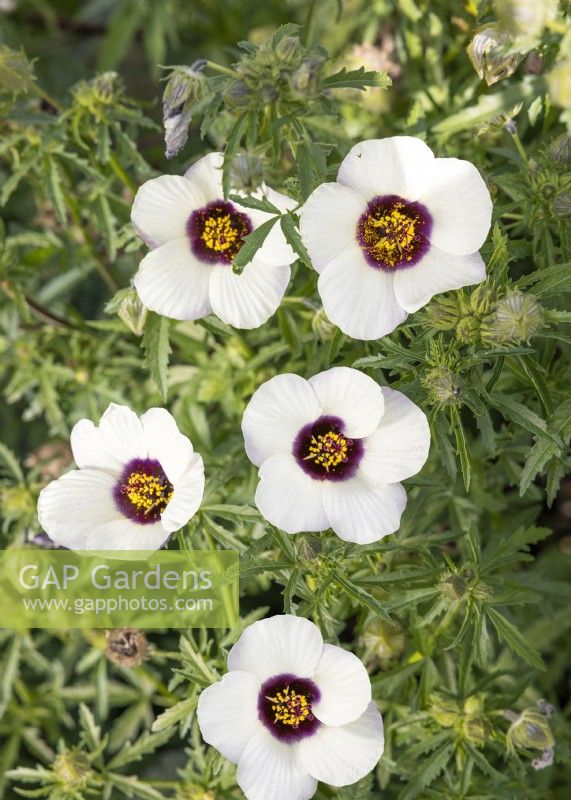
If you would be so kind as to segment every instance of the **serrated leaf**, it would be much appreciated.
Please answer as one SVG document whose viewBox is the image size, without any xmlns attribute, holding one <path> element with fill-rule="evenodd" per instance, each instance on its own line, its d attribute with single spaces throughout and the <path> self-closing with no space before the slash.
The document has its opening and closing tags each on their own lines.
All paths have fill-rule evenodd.
<svg viewBox="0 0 571 800">
<path fill-rule="evenodd" d="M 264 242 L 279 218 L 275 217 L 268 220 L 255 229 L 243 239 L 243 243 L 233 261 L 232 270 L 240 275 L 246 265 L 250 263 Z"/>
<path fill-rule="evenodd" d="M 308 268 L 312 269 L 312 263 L 308 252 L 304 245 L 296 225 L 294 216 L 289 211 L 280 218 L 280 224 L 285 237 L 287 241 L 301 260 Z"/>
<path fill-rule="evenodd" d="M 362 66 L 353 70 L 348 70 L 344 68 L 324 79 L 323 86 L 328 89 L 341 88 L 347 88 L 364 90 L 368 87 L 387 88 L 391 85 L 392 81 L 388 74 L 384 72 L 372 71 L 368 71 Z"/>
<path fill-rule="evenodd" d="M 494 608 L 490 606 L 486 606 L 486 614 L 492 623 L 500 639 L 515 653 L 537 670 L 545 670 L 545 664 L 538 651 L 531 645 L 526 640 L 516 627 L 504 616 Z"/>
<path fill-rule="evenodd" d="M 198 701 L 198 697 L 191 697 L 177 703 L 160 714 L 155 720 L 152 725 L 152 731 L 156 733 L 161 732 L 179 723 L 186 723 L 187 719 L 196 709 Z"/>
<path fill-rule="evenodd" d="M 149 312 L 142 339 L 142 346 L 145 352 L 145 365 L 149 371 L 163 401 L 166 402 L 168 394 L 168 367 L 171 350 L 169 338 L 170 320 L 153 312 Z"/>
<path fill-rule="evenodd" d="M 346 593 L 350 597 L 361 606 L 370 610 L 378 617 L 390 624 L 394 624 L 389 616 L 376 598 L 361 587 L 345 576 L 338 569 L 332 569 L 331 572 L 334 579 Z"/>
<path fill-rule="evenodd" d="M 398 800 L 413 800 L 421 794 L 421 792 L 435 780 L 445 768 L 453 754 L 455 747 L 451 744 L 447 744 L 434 754 L 428 760 L 424 760 L 419 768 L 410 779 L 406 788 L 398 795 Z"/>
</svg>

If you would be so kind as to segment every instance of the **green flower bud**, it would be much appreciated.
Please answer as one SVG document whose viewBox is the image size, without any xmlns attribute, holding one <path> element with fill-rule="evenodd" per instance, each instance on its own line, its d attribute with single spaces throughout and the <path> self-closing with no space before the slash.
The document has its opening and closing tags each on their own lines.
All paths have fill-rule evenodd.
<svg viewBox="0 0 571 800">
<path fill-rule="evenodd" d="M 566 109 L 571 109 L 571 57 L 558 63 L 547 76 L 547 82 L 550 96 L 552 101 L 557 105 Z"/>
<path fill-rule="evenodd" d="M 563 219 L 568 219 L 571 215 L 571 193 L 564 192 L 556 197 L 553 203 L 553 212 L 559 217 Z"/>
<path fill-rule="evenodd" d="M 446 599 L 453 601 L 459 600 L 465 596 L 468 586 L 466 581 L 459 573 L 452 573 L 442 579 L 440 586 L 441 595 Z"/>
<path fill-rule="evenodd" d="M 460 718 L 461 712 L 459 705 L 455 701 L 445 699 L 437 695 L 431 695 L 430 713 L 435 720 L 441 727 L 448 728 L 455 726 L 458 722 Z"/>
<path fill-rule="evenodd" d="M 275 52 L 278 57 L 284 66 L 293 66 L 298 65 L 302 57 L 303 49 L 299 37 L 295 36 L 287 36 L 279 41 L 275 48 Z"/>
<path fill-rule="evenodd" d="M 323 549 L 321 537 L 310 534 L 305 534 L 298 538 L 298 553 L 301 558 L 308 561 L 313 561 L 319 557 Z"/>
<path fill-rule="evenodd" d="M 482 322 L 481 331 L 482 340 L 490 344 L 522 343 L 527 341 L 544 326 L 544 314 L 543 310 L 535 298 L 518 290 L 512 290 L 496 304 L 494 311 Z"/>
<path fill-rule="evenodd" d="M 540 36 L 548 22 L 556 17 L 558 6 L 558 0 L 496 0 L 495 5 L 497 16 L 503 26 L 513 35 L 532 38 Z"/>
<path fill-rule="evenodd" d="M 543 751 L 554 746 L 555 742 L 549 723 L 548 718 L 538 710 L 532 708 L 524 710 L 512 723 L 506 735 L 509 748 L 511 749 L 538 750 Z"/>
<path fill-rule="evenodd" d="M 375 619 L 366 625 L 359 639 L 359 644 L 364 650 L 363 659 L 368 669 L 386 668 L 390 662 L 399 659 L 405 650 L 406 638 L 403 629 L 398 625 L 391 625 L 379 619 Z"/>
<path fill-rule="evenodd" d="M 214 793 L 210 790 L 206 790 L 202 787 L 191 784 L 178 788 L 175 794 L 175 800 L 216 800 Z"/>
<path fill-rule="evenodd" d="M 337 328 L 328 318 L 324 310 L 320 309 L 314 316 L 312 320 L 312 327 L 314 332 L 319 338 L 323 342 L 331 340 L 335 334 Z"/>
<path fill-rule="evenodd" d="M 70 750 L 60 754 L 54 759 L 53 770 L 59 781 L 67 789 L 77 791 L 86 785 L 91 774 L 91 764 L 87 755 L 83 752 L 76 750 Z"/>
<path fill-rule="evenodd" d="M 484 79 L 489 86 L 512 75 L 523 57 L 519 54 L 506 52 L 512 40 L 508 33 L 495 24 L 488 24 L 478 29 L 467 48 L 467 52 L 472 65 L 480 79 Z"/>
<path fill-rule="evenodd" d="M 556 139 L 552 143 L 549 149 L 549 155 L 553 161 L 565 164 L 571 163 L 571 136 L 566 133 L 560 136 Z"/>
<path fill-rule="evenodd" d="M 143 305 L 135 289 L 130 289 L 125 295 L 122 300 L 117 311 L 119 317 L 132 332 L 138 337 L 142 336 L 144 329 L 148 313 L 148 309 Z"/>
<path fill-rule="evenodd" d="M 323 64 L 324 59 L 317 57 L 309 57 L 304 59 L 299 66 L 293 73 L 291 77 L 291 84 L 292 88 L 296 93 L 307 96 L 312 93 Z"/>
<path fill-rule="evenodd" d="M 465 701 L 463 709 L 463 718 L 462 731 L 464 738 L 476 745 L 482 747 L 492 731 L 492 727 L 484 715 L 484 703 L 482 697 L 478 696 L 471 696 Z"/>
<path fill-rule="evenodd" d="M 462 377 L 445 366 L 439 366 L 429 371 L 421 381 L 429 393 L 432 403 L 444 406 L 458 405 L 462 403 Z"/>
<path fill-rule="evenodd" d="M 0 44 L 0 93 L 11 95 L 13 98 L 20 94 L 24 94 L 30 90 L 35 79 L 32 64 L 28 59 L 23 51 L 17 51 L 10 48 L 4 44 Z"/>
<path fill-rule="evenodd" d="M 204 79 L 200 71 L 206 62 L 201 60 L 196 62 L 190 67 L 176 67 L 169 77 L 163 95 L 163 122 L 165 134 L 166 156 L 169 159 L 177 155 L 185 145 L 188 137 L 188 131 L 191 120 L 190 106 L 194 98 L 202 94 Z"/>
<path fill-rule="evenodd" d="M 238 108 L 248 105 L 252 98 L 252 91 L 245 80 L 237 79 L 232 82 L 225 92 L 224 97 L 224 101 L 229 108 Z"/>
<path fill-rule="evenodd" d="M 480 316 L 486 315 L 490 311 L 497 299 L 497 292 L 492 286 L 485 282 L 483 282 L 475 288 L 475 289 L 471 294 L 469 300 L 469 308 L 475 315 Z"/>
<path fill-rule="evenodd" d="M 274 104 L 277 99 L 279 95 L 279 91 L 275 85 L 266 83 L 261 87 L 260 92 L 260 98 L 261 102 L 265 105 L 270 105 Z"/>
<path fill-rule="evenodd" d="M 260 158 L 253 154 L 247 153 L 238 155 L 233 159 L 230 171 L 230 183 L 234 190 L 252 193 L 263 183 L 264 177 L 264 173 L 263 164 Z"/>
<path fill-rule="evenodd" d="M 468 314 L 460 319 L 456 328 L 455 335 L 458 340 L 464 343 L 474 343 L 480 340 L 480 322 L 479 317 Z"/>
<path fill-rule="evenodd" d="M 455 329 L 460 319 L 461 313 L 457 297 L 457 295 L 448 297 L 444 296 L 436 297 L 427 307 L 426 311 L 431 328 L 444 331 Z"/>
</svg>

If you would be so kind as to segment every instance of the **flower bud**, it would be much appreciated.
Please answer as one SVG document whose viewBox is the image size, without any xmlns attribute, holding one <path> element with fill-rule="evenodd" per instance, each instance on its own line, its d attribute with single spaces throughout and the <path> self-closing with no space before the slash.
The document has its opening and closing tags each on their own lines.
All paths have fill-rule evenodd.
<svg viewBox="0 0 571 800">
<path fill-rule="evenodd" d="M 148 309 L 143 305 L 135 289 L 130 289 L 123 298 L 120 304 L 117 312 L 119 317 L 132 332 L 138 337 L 142 336 L 144 329 L 148 313 Z"/>
<path fill-rule="evenodd" d="M 482 321 L 481 332 L 482 340 L 490 344 L 525 343 L 542 328 L 544 323 L 544 314 L 543 310 L 535 298 L 518 290 L 512 290 L 496 304 L 494 311 Z"/>
<path fill-rule="evenodd" d="M 543 751 L 554 746 L 555 742 L 549 723 L 548 718 L 538 710 L 531 708 L 523 711 L 512 723 L 506 735 L 508 746 L 512 749 L 537 750 Z"/>
<path fill-rule="evenodd" d="M 213 792 L 196 785 L 191 784 L 180 787 L 176 790 L 175 800 L 216 800 Z"/>
<path fill-rule="evenodd" d="M 495 5 L 497 16 L 503 27 L 515 36 L 520 36 L 528 38 L 533 38 L 541 35 L 547 23 L 557 15 L 558 0 L 496 0 Z"/>
<path fill-rule="evenodd" d="M 398 625 L 391 625 L 379 619 L 375 619 L 366 625 L 359 639 L 359 645 L 364 649 L 363 660 L 367 667 L 372 670 L 378 667 L 385 669 L 390 662 L 399 659 L 404 651 L 406 640 L 404 630 Z"/>
<path fill-rule="evenodd" d="M 458 340 L 463 343 L 474 343 L 480 340 L 480 321 L 478 317 L 471 314 L 467 314 L 460 319 L 456 328 L 455 335 Z"/>
<path fill-rule="evenodd" d="M 440 587 L 441 595 L 446 599 L 453 601 L 459 600 L 465 596 L 468 586 L 466 581 L 459 573 L 452 573 L 442 579 Z"/>
<path fill-rule="evenodd" d="M 224 97 L 226 105 L 230 108 L 238 108 L 248 105 L 252 97 L 252 91 L 245 80 L 237 79 L 232 82 L 225 92 Z"/>
<path fill-rule="evenodd" d="M 106 638 L 107 642 L 106 647 L 105 654 L 109 660 L 117 666 L 132 667 L 141 665 L 147 659 L 149 646 L 147 639 L 143 632 L 134 628 L 121 628 L 106 631 Z"/>
<path fill-rule="evenodd" d="M 428 372 L 423 379 L 422 382 L 429 393 L 432 403 L 445 406 L 458 405 L 462 403 L 462 377 L 445 366 L 438 366 Z"/>
<path fill-rule="evenodd" d="M 275 52 L 278 57 L 284 66 L 293 66 L 298 64 L 301 60 L 303 49 L 300 40 L 298 36 L 287 36 L 279 41 L 275 48 Z"/>
<path fill-rule="evenodd" d="M 202 60 L 196 62 L 190 67 L 176 67 L 171 74 L 165 88 L 163 95 L 163 121 L 166 150 L 165 154 L 167 159 L 173 158 L 182 150 L 188 138 L 188 131 L 191 120 L 191 114 L 190 107 L 193 99 L 201 94 L 204 79 L 200 71 L 206 62 Z"/>
<path fill-rule="evenodd" d="M 448 297 L 444 296 L 434 298 L 427 307 L 426 311 L 431 328 L 443 331 L 451 330 L 455 329 L 460 319 L 461 313 L 458 301 L 456 295 Z"/>
<path fill-rule="evenodd" d="M 335 325 L 329 320 L 324 310 L 320 309 L 314 316 L 312 320 L 312 326 L 313 330 L 320 340 L 324 342 L 332 339 L 337 329 Z"/>
<path fill-rule="evenodd" d="M 312 561 L 319 557 L 323 549 L 321 537 L 310 534 L 306 534 L 298 538 L 298 553 L 301 558 L 308 561 Z"/>
<path fill-rule="evenodd" d="M 481 317 L 489 313 L 497 299 L 497 292 L 490 284 L 483 282 L 475 288 L 470 295 L 469 302 L 469 308 L 474 314 Z"/>
<path fill-rule="evenodd" d="M 0 42 L 0 94 L 7 94 L 13 97 L 28 92 L 31 88 L 34 81 L 34 75 L 32 63 L 28 59 L 23 51 L 14 50 Z"/>
<path fill-rule="evenodd" d="M 472 65 L 480 79 L 484 79 L 489 86 L 512 75 L 523 57 L 519 54 L 506 52 L 512 41 L 510 35 L 495 24 L 487 24 L 478 29 L 467 48 L 467 52 Z"/>
<path fill-rule="evenodd" d="M 312 93 L 318 76 L 321 70 L 324 59 L 317 57 L 306 57 L 301 63 L 297 69 L 293 73 L 291 77 L 291 86 L 294 91 L 302 95 L 308 95 Z"/>
<path fill-rule="evenodd" d="M 571 163 L 571 137 L 568 133 L 563 134 L 553 141 L 549 149 L 549 155 L 553 161 L 565 164 Z"/>
<path fill-rule="evenodd" d="M 547 76 L 547 82 L 550 96 L 552 101 L 557 105 L 566 109 L 571 109 L 571 58 L 567 58 L 566 60 L 559 62 Z"/>
<path fill-rule="evenodd" d="M 70 750 L 60 754 L 55 758 L 53 766 L 53 771 L 61 783 L 66 789 L 71 790 L 76 794 L 80 788 L 86 785 L 91 774 L 91 763 L 86 753 L 76 750 Z"/>
<path fill-rule="evenodd" d="M 263 183 L 264 177 L 263 163 L 259 157 L 250 153 L 238 154 L 233 160 L 230 170 L 230 183 L 234 191 L 243 191 L 249 193 L 253 193 Z"/>
</svg>

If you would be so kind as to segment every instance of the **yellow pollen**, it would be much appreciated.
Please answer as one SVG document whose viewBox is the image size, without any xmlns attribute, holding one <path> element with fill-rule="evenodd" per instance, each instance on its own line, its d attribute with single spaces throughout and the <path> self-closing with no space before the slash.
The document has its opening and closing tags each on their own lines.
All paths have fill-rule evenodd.
<svg viewBox="0 0 571 800">
<path fill-rule="evenodd" d="M 344 436 L 334 431 L 330 431 L 322 435 L 312 436 L 308 453 L 303 460 L 311 460 L 324 468 L 326 472 L 342 463 L 347 461 L 349 453 L 349 442 Z"/>
<path fill-rule="evenodd" d="M 138 511 L 142 511 L 145 516 L 155 510 L 163 511 L 166 507 L 173 495 L 173 489 L 170 483 L 163 481 L 158 477 L 141 472 L 134 472 L 130 474 L 126 482 L 121 485 L 121 491 Z"/>
<path fill-rule="evenodd" d="M 311 711 L 311 706 L 306 696 L 302 694 L 298 694 L 288 686 L 273 697 L 265 698 L 272 703 L 271 707 L 274 714 L 274 724 L 279 723 L 293 727 L 295 729 L 309 717 L 313 718 Z"/>
<path fill-rule="evenodd" d="M 201 237 L 206 247 L 217 252 L 224 252 L 233 246 L 238 239 L 239 233 L 234 226 L 230 214 L 222 216 L 208 216 L 204 222 L 204 228 Z"/>
<path fill-rule="evenodd" d="M 415 256 L 413 245 L 415 240 L 418 217 L 402 211 L 405 206 L 404 202 L 397 202 L 391 209 L 383 212 L 380 217 L 372 213 L 367 214 L 363 224 L 362 235 L 365 246 L 374 257 L 389 267 L 394 267 L 404 260 L 411 261 Z"/>
</svg>

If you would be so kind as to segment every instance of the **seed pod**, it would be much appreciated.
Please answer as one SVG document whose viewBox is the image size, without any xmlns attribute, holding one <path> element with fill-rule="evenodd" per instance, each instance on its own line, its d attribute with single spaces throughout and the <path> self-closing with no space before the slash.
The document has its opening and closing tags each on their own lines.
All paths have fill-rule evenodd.
<svg viewBox="0 0 571 800">
<path fill-rule="evenodd" d="M 512 290 L 496 304 L 494 311 L 482 321 L 481 330 L 482 341 L 492 344 L 521 343 L 526 342 L 544 326 L 544 312 L 534 296 L 516 290 Z"/>
<path fill-rule="evenodd" d="M 445 366 L 439 366 L 429 371 L 423 379 L 422 382 L 428 392 L 433 403 L 439 405 L 447 406 L 458 405 L 462 403 L 462 380 L 461 376 Z"/>
<path fill-rule="evenodd" d="M 406 639 L 403 629 L 398 625 L 390 625 L 379 619 L 376 619 L 366 624 L 359 639 L 359 645 L 364 649 L 363 660 L 367 667 L 372 670 L 379 667 L 384 668 L 392 661 L 399 659 L 405 649 Z"/>
<path fill-rule="evenodd" d="M 314 316 L 312 322 L 312 326 L 313 330 L 322 342 L 331 340 L 335 334 L 336 330 L 336 326 L 329 320 L 324 310 L 320 309 Z"/>
<path fill-rule="evenodd" d="M 106 631 L 106 637 L 107 643 L 105 653 L 108 659 L 117 666 L 132 667 L 141 665 L 147 657 L 149 648 L 147 638 L 143 632 L 134 628 L 120 628 Z"/>
<path fill-rule="evenodd" d="M 554 746 L 555 742 L 549 723 L 548 718 L 538 710 L 531 708 L 523 711 L 511 725 L 506 735 L 509 746 L 514 749 L 537 750 L 543 751 Z"/>
<path fill-rule="evenodd" d="M 571 193 L 562 193 L 556 197 L 553 203 L 553 212 L 559 217 L 563 219 L 567 219 L 571 217 Z"/>
<path fill-rule="evenodd" d="M 136 290 L 130 289 L 121 301 L 117 312 L 119 317 L 132 332 L 138 337 L 142 336 L 144 329 L 148 313 L 148 309 L 143 305 Z"/>
<path fill-rule="evenodd" d="M 473 67 L 480 78 L 486 81 L 489 86 L 512 75 L 523 57 L 519 54 L 506 52 L 512 41 L 510 35 L 495 24 L 488 24 L 478 29 L 467 48 L 467 52 Z"/>
<path fill-rule="evenodd" d="M 553 141 L 549 149 L 549 156 L 553 161 L 565 164 L 571 163 L 571 136 L 566 132 Z"/>
<path fill-rule="evenodd" d="M 86 785 L 91 774 L 91 763 L 86 753 L 76 750 L 70 750 L 58 755 L 55 759 L 53 765 L 53 771 L 65 789 L 73 791 L 73 794 L 77 796 L 79 794 L 78 790 Z"/>
</svg>

